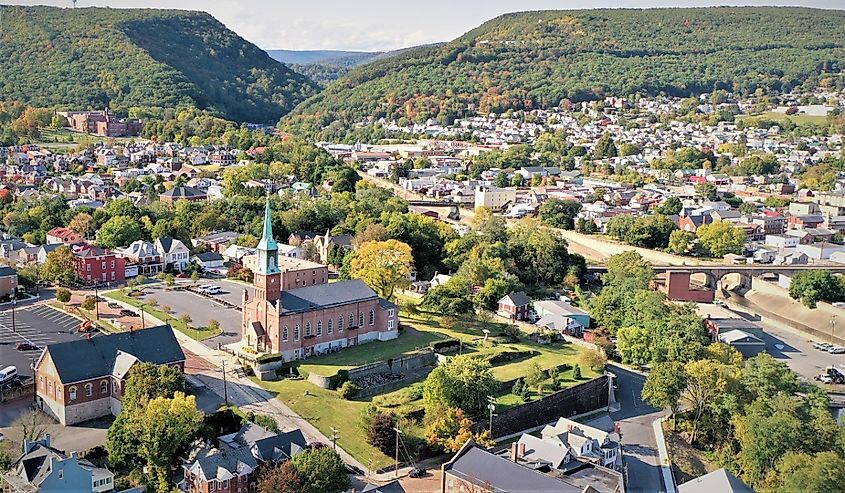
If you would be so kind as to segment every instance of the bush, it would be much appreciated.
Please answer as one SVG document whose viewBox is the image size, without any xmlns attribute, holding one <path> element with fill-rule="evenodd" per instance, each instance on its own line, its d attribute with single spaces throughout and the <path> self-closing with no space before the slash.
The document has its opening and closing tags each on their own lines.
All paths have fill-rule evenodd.
<svg viewBox="0 0 845 493">
<path fill-rule="evenodd" d="M 378 449 L 386 455 L 391 456 L 395 455 L 395 437 L 396 433 L 394 429 L 396 424 L 393 416 L 387 413 L 378 413 L 371 418 L 369 427 L 367 431 L 367 442 Z"/>
<path fill-rule="evenodd" d="M 577 380 L 582 378 L 581 370 L 580 365 L 576 364 L 573 369 L 573 378 Z"/>
<path fill-rule="evenodd" d="M 257 425 L 261 426 L 270 431 L 277 433 L 280 431 L 279 426 L 276 420 L 270 416 L 264 415 L 254 415 L 251 421 Z"/>
<path fill-rule="evenodd" d="M 494 355 L 488 358 L 491 365 L 496 366 L 513 361 L 533 357 L 542 354 L 537 351 L 506 351 Z"/>
<path fill-rule="evenodd" d="M 81 305 L 82 308 L 88 311 L 94 310 L 96 306 L 96 302 L 95 302 L 94 298 L 86 298 Z"/>
<path fill-rule="evenodd" d="M 279 361 L 284 361 L 284 356 L 280 352 L 276 354 L 266 354 L 258 357 L 256 360 L 259 363 L 269 363 Z"/>
<path fill-rule="evenodd" d="M 448 340 L 437 341 L 431 344 L 431 349 L 436 352 L 441 354 L 447 352 L 458 350 L 461 344 L 459 340 L 455 339 L 446 339 Z"/>
<path fill-rule="evenodd" d="M 339 370 L 335 375 L 329 378 L 329 382 L 330 388 L 334 389 L 338 389 L 349 380 L 348 370 Z"/>
<path fill-rule="evenodd" d="M 56 291 L 56 298 L 59 302 L 64 303 L 66 303 L 70 301 L 71 297 L 71 293 L 68 289 L 62 288 L 61 288 Z"/>
<path fill-rule="evenodd" d="M 342 384 L 338 390 L 338 393 L 340 397 L 346 400 L 351 400 L 361 390 L 360 386 L 351 380 L 348 380 Z"/>
</svg>

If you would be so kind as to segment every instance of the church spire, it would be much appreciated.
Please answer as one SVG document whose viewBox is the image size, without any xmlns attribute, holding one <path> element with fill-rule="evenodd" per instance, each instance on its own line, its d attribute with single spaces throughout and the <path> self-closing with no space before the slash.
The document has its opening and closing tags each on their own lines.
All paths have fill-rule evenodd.
<svg viewBox="0 0 845 493">
<path fill-rule="evenodd" d="M 269 199 L 266 201 L 264 223 L 262 237 L 257 246 L 258 254 L 258 273 L 263 274 L 270 274 L 279 272 L 277 265 L 278 246 L 273 237 L 272 226 L 272 219 Z"/>
</svg>

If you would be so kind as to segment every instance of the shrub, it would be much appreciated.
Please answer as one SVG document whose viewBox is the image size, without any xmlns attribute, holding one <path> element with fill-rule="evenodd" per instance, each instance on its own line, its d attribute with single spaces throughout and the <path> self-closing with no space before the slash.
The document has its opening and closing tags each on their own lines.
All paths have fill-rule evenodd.
<svg viewBox="0 0 845 493">
<path fill-rule="evenodd" d="M 329 378 L 329 382 L 330 388 L 334 389 L 338 389 L 345 383 L 349 380 L 348 370 L 340 370 L 333 376 Z"/>
<path fill-rule="evenodd" d="M 338 393 L 340 397 L 346 400 L 350 400 L 361 390 L 360 386 L 351 380 L 347 380 L 342 384 L 338 390 Z"/>
<path fill-rule="evenodd" d="M 573 378 L 576 379 L 581 379 L 582 377 L 580 365 L 576 364 L 573 369 Z"/>
<path fill-rule="evenodd" d="M 459 349 L 460 345 L 460 341 L 456 339 L 446 339 L 448 340 L 437 341 L 431 344 L 431 349 L 436 352 L 441 354 L 446 352 L 453 351 Z"/>
<path fill-rule="evenodd" d="M 83 302 L 81 306 L 84 309 L 90 311 L 95 309 L 96 305 L 94 298 L 86 298 Z"/>
<path fill-rule="evenodd" d="M 59 288 L 56 292 L 56 298 L 59 302 L 64 303 L 66 303 L 70 301 L 71 297 L 71 292 L 67 289 L 63 288 Z"/>
<path fill-rule="evenodd" d="M 372 416 L 367 433 L 367 442 L 378 449 L 386 455 L 393 456 L 395 452 L 395 420 L 393 416 L 387 413 L 382 412 Z"/>
<path fill-rule="evenodd" d="M 275 354 L 266 354 L 258 357 L 257 360 L 258 363 L 269 363 L 279 361 L 284 361 L 284 356 L 280 353 Z"/>
<path fill-rule="evenodd" d="M 264 415 L 254 415 L 251 421 L 257 425 L 261 426 L 270 431 L 277 433 L 280 431 L 279 426 L 276 420 L 270 416 Z"/>
</svg>

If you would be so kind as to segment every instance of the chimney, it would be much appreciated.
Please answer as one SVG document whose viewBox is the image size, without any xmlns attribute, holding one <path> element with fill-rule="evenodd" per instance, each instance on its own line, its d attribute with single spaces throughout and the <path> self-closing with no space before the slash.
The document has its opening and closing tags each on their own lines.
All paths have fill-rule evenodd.
<svg viewBox="0 0 845 493">
<path fill-rule="evenodd" d="M 520 458 L 525 457 L 526 444 L 524 443 L 519 443 L 518 446 L 518 454 Z"/>
<path fill-rule="evenodd" d="M 518 447 L 519 443 L 515 442 L 511 444 L 511 460 L 514 462 L 518 462 Z"/>
</svg>

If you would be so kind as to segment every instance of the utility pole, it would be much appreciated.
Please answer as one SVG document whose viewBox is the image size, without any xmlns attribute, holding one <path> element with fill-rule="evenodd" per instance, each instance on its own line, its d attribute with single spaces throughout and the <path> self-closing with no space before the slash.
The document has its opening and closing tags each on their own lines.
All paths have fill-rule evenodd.
<svg viewBox="0 0 845 493">
<path fill-rule="evenodd" d="M 837 315 L 834 314 L 831 319 L 829 323 L 831 328 L 831 333 L 830 335 L 831 343 L 834 343 L 834 334 L 835 328 L 837 321 Z"/>
<path fill-rule="evenodd" d="M 227 387 L 227 383 L 225 367 L 225 360 L 222 360 L 222 368 L 223 380 L 224 400 L 225 404 L 228 408 L 229 405 Z"/>
<path fill-rule="evenodd" d="M 395 477 L 398 477 L 399 453 L 399 442 L 401 431 L 398 426 L 393 428 L 396 433 L 396 437 L 395 460 Z"/>
<path fill-rule="evenodd" d="M 145 304 L 141 304 L 140 306 L 141 310 L 142 328 L 142 330 L 145 329 L 145 312 L 144 307 L 145 309 Z"/>
<path fill-rule="evenodd" d="M 330 428 L 332 432 L 331 438 L 333 446 L 333 448 L 336 452 L 337 447 L 336 446 L 336 442 L 339 437 L 339 431 L 335 428 L 332 426 Z"/>
<path fill-rule="evenodd" d="M 494 412 L 496 408 L 496 401 L 495 397 L 487 395 L 488 402 L 489 418 L 489 422 L 488 431 L 492 437 L 492 428 L 493 422 Z"/>
<path fill-rule="evenodd" d="M 12 315 L 11 319 L 13 332 L 17 333 L 16 332 L 16 323 L 15 316 L 16 302 L 16 298 L 13 298 L 12 303 Z"/>
<path fill-rule="evenodd" d="M 99 321 L 99 303 L 98 286 L 99 285 L 95 284 L 95 316 L 97 321 Z"/>
</svg>

